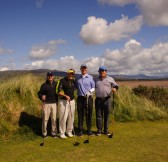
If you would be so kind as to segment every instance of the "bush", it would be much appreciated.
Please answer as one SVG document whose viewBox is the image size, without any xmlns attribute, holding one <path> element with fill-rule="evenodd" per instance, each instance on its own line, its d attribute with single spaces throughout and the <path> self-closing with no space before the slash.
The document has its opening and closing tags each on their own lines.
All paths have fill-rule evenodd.
<svg viewBox="0 0 168 162">
<path fill-rule="evenodd" d="M 37 96 L 37 93 L 43 80 L 39 77 L 31 74 L 28 74 L 21 77 L 19 77 L 19 76 L 8 79 L 0 85 L 0 104 L 1 102 L 0 109 L 0 136 L 6 137 L 7 133 L 9 137 L 9 132 L 7 131 L 12 132 L 16 131 L 19 127 L 18 123 L 22 112 L 27 112 L 28 114 L 32 114 L 36 116 L 40 116 L 40 101 Z"/>
<path fill-rule="evenodd" d="M 135 121 L 150 120 L 154 121 L 155 120 L 165 119 L 168 118 L 168 116 L 167 112 L 162 109 L 154 104 L 154 103 L 147 99 L 142 96 L 140 97 L 134 94 L 134 93 L 130 87 L 127 87 L 123 86 L 122 88 L 121 86 L 115 97 L 115 114 L 116 120 L 121 121 Z"/>
<path fill-rule="evenodd" d="M 156 87 L 143 86 L 141 85 L 133 89 L 134 93 L 139 96 L 142 96 L 146 98 L 151 100 L 153 102 L 158 106 L 161 107 L 165 107 L 167 110 L 168 112 L 168 89 L 164 88 Z"/>
</svg>

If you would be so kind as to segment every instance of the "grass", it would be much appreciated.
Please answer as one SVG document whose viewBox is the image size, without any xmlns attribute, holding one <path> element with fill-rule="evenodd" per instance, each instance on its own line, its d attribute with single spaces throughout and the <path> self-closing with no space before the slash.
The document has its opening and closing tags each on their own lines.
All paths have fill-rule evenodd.
<svg viewBox="0 0 168 162">
<path fill-rule="evenodd" d="M 115 96 L 115 115 L 117 120 L 120 121 L 124 122 L 127 121 L 136 121 L 149 120 L 153 121 L 157 120 L 164 119 L 168 118 L 168 114 L 165 110 L 160 107 L 155 105 L 152 101 L 149 100 L 144 97 L 140 97 L 134 94 L 131 88 L 126 86 L 122 86 L 119 90 Z"/>
<path fill-rule="evenodd" d="M 41 85 L 45 80 L 45 76 L 36 76 L 32 74 L 26 74 L 24 75 L 7 78 L 6 77 L 6 81 L 0 84 L 0 125 L 0 140 L 8 139 L 13 137 L 12 136 L 18 132 L 24 132 L 23 126 L 27 126 L 35 132 L 37 128 L 40 133 L 38 124 L 42 121 L 40 120 L 41 112 L 40 114 L 41 105 L 41 101 L 37 98 L 37 93 Z M 168 119 L 168 115 L 167 111 L 157 106 L 151 101 L 142 97 L 135 95 L 130 87 L 122 86 L 119 89 L 119 90 L 115 96 L 115 114 L 116 120 L 121 122 L 134 121 L 139 121 L 148 120 L 153 121 L 165 119 Z M 95 125 L 95 112 L 93 112 L 93 125 Z M 77 124 L 77 119 L 75 119 L 75 124 Z M 25 130 L 28 131 L 30 130 Z"/>
<path fill-rule="evenodd" d="M 50 137 L 46 139 L 43 147 L 39 146 L 42 141 L 41 137 L 38 136 L 34 137 L 31 133 L 26 135 L 25 134 L 20 138 L 16 140 L 6 141 L 0 142 L 0 154 L 1 152 L 0 160 L 1 162 L 6 161 L 42 161 L 71 162 L 78 161 L 82 162 L 86 161 L 91 162 L 95 162 L 100 161 L 105 162 L 109 162 L 113 161 L 118 162 L 135 162 L 133 161 L 140 162 L 148 161 L 155 162 L 166 162 L 168 159 L 168 122 L 164 121 L 154 122 L 145 121 L 141 122 L 133 122 L 123 123 L 117 122 L 115 125 L 115 131 L 114 136 L 111 140 L 104 135 L 100 137 L 90 137 L 90 144 L 83 144 L 83 140 L 87 138 L 86 134 L 83 138 L 76 137 L 80 144 L 79 146 L 73 146 L 74 139 L 69 138 L 64 140 L 60 139 L 54 139 Z"/>
<path fill-rule="evenodd" d="M 37 76 L 30 74 L 20 76 L 12 77 L 9 79 L 6 78 L 5 83 L 2 79 L 0 86 L 0 103 L 1 101 L 0 110 L 0 161 L 42 161 L 55 161 L 66 162 L 81 161 L 79 162 L 87 161 L 91 162 L 98 161 L 103 161 L 108 162 L 114 161 L 129 162 L 134 161 L 138 162 L 149 161 L 168 161 L 168 113 L 148 100 L 143 97 L 136 96 L 130 87 L 121 86 L 115 97 L 115 118 L 117 121 L 115 125 L 114 139 L 109 139 L 103 135 L 100 137 L 90 137 L 90 144 L 83 144 L 83 140 L 87 138 L 86 134 L 83 138 L 76 138 L 81 144 L 77 147 L 73 146 L 74 138 L 65 140 L 49 138 L 45 140 L 45 145 L 42 147 L 39 146 L 42 141 L 41 134 L 41 128 L 40 107 L 41 103 L 37 96 L 37 93 L 44 80 L 43 76 Z M 95 124 L 95 112 L 93 112 L 93 130 L 96 131 Z M 75 125 L 77 125 L 77 114 L 75 120 Z M 127 122 L 129 121 L 137 121 L 135 122 Z"/>
</svg>

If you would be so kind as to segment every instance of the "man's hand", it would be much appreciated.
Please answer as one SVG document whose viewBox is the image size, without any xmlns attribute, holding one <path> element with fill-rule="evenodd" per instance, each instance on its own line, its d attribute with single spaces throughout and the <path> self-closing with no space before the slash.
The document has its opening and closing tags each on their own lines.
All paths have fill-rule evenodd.
<svg viewBox="0 0 168 162">
<path fill-rule="evenodd" d="M 67 101 L 70 101 L 70 97 L 66 95 L 67 96 L 65 96 Z"/>
<path fill-rule="evenodd" d="M 112 92 L 115 93 L 117 91 L 116 88 L 112 88 Z"/>
<path fill-rule="evenodd" d="M 42 100 L 45 101 L 46 99 L 46 95 L 42 95 Z"/>
<path fill-rule="evenodd" d="M 92 95 L 90 91 L 89 90 L 86 94 L 87 98 L 88 97 L 91 95 Z"/>
</svg>

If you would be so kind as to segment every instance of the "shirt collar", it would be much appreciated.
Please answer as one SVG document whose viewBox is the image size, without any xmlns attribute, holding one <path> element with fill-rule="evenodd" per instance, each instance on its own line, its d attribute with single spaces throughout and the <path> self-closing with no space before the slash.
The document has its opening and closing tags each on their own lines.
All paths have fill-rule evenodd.
<svg viewBox="0 0 168 162">
<path fill-rule="evenodd" d="M 102 80 L 103 80 L 109 77 L 108 76 L 107 74 L 104 78 L 101 78 L 99 75 L 99 79 Z"/>
<path fill-rule="evenodd" d="M 88 77 L 88 74 L 82 75 L 81 73 L 80 77 L 83 78 Z"/>
</svg>

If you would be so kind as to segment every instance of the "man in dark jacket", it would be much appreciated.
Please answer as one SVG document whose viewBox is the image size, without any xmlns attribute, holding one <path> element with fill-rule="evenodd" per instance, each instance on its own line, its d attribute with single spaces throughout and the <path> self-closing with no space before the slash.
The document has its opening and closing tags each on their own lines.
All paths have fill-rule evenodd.
<svg viewBox="0 0 168 162">
<path fill-rule="evenodd" d="M 55 90 L 56 88 L 56 82 L 54 80 L 54 76 L 52 72 L 48 72 L 46 78 L 47 76 L 46 82 L 42 84 L 40 89 L 38 93 L 39 100 L 40 99 L 41 99 L 43 103 L 42 110 L 43 121 L 42 122 L 42 135 L 45 139 L 47 136 L 47 124 L 50 116 L 51 114 L 51 136 L 54 138 L 58 137 L 56 136 L 57 130 L 56 125 L 56 121 L 57 107 L 58 97 Z"/>
<path fill-rule="evenodd" d="M 75 107 L 75 102 L 74 98 L 75 84 L 74 76 L 75 72 L 73 69 L 69 69 L 67 73 L 67 76 L 61 79 L 57 84 L 56 91 L 59 95 L 60 100 L 59 101 L 59 124 L 60 138 L 64 139 L 67 138 L 65 135 L 65 131 L 68 137 L 74 137 L 73 136 L 72 132 L 73 128 L 74 119 Z"/>
</svg>

